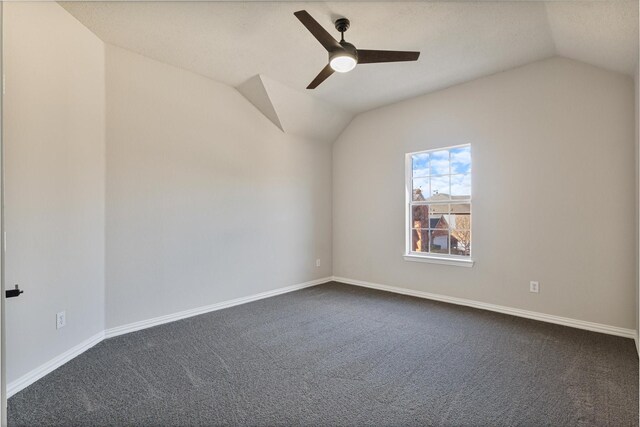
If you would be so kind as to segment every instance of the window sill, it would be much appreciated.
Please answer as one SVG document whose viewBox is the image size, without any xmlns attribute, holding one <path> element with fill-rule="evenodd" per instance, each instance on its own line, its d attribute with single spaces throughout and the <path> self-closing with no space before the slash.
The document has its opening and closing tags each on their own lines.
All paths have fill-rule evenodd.
<svg viewBox="0 0 640 427">
<path fill-rule="evenodd" d="M 405 261 L 417 262 L 421 262 L 446 265 L 458 266 L 463 267 L 473 267 L 474 261 L 470 259 L 449 258 L 424 255 L 406 254 L 404 256 Z"/>
</svg>

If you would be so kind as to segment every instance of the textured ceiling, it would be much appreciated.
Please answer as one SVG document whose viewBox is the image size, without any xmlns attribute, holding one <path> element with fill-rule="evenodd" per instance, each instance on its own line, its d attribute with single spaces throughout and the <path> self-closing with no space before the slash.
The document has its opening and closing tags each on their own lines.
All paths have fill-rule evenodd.
<svg viewBox="0 0 640 427">
<path fill-rule="evenodd" d="M 106 42 L 203 75 L 236 87 L 259 73 L 295 89 L 303 90 L 327 62 L 326 52 L 292 14 L 304 8 L 334 35 L 332 20 L 346 15 L 352 22 L 345 38 L 360 48 L 373 49 L 421 50 L 419 62 L 374 65 L 364 64 L 347 74 L 334 74 L 311 95 L 354 113 L 363 111 L 555 55 L 561 55 L 631 75 L 637 62 L 638 42 L 638 1 L 613 1 L 608 2 L 387 2 L 313 2 L 62 2 L 63 7 Z"/>
</svg>

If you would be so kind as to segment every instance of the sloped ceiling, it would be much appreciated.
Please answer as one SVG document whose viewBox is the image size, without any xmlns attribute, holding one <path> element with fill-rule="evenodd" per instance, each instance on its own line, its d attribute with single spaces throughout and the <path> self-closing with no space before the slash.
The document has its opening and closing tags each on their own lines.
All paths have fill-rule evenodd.
<svg viewBox="0 0 640 427">
<path fill-rule="evenodd" d="M 638 2 L 610 1 L 612 2 L 583 2 L 576 4 L 569 2 L 554 2 L 546 4 L 548 18 L 557 54 L 573 59 L 579 60 L 608 69 L 632 75 L 638 62 Z"/>
<path fill-rule="evenodd" d="M 271 98 L 263 79 L 260 75 L 256 75 L 237 87 L 238 91 L 280 129 L 284 132 L 285 128 L 281 122 L 275 107 L 274 102 Z"/>
<path fill-rule="evenodd" d="M 293 89 L 262 75 L 257 75 L 237 87 L 238 91 L 257 108 L 279 128 L 286 133 L 300 136 L 313 140 L 333 142 L 350 122 L 353 118 L 353 114 L 338 107 L 316 98 L 302 91 Z"/>
<path fill-rule="evenodd" d="M 330 31 L 336 18 L 346 16 L 352 21 L 346 39 L 361 48 L 415 50 L 422 52 L 419 62 L 375 65 L 362 64 L 350 73 L 332 76 L 309 95 L 353 114 L 555 55 L 561 55 L 627 74 L 634 72 L 638 51 L 638 1 L 584 2 L 394 2 L 373 3 L 353 2 L 223 2 L 62 2 L 63 7 L 106 42 L 209 77 L 235 87 L 240 87 L 258 74 L 301 92 L 327 62 L 326 52 L 293 15 L 294 11 L 305 9 Z"/>
</svg>

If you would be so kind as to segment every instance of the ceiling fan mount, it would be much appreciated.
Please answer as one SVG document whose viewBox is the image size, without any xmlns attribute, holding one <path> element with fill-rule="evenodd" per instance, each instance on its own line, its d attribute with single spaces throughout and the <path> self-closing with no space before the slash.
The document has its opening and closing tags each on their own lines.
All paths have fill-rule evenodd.
<svg viewBox="0 0 640 427">
<path fill-rule="evenodd" d="M 349 29 L 350 25 L 350 21 L 346 18 L 340 18 L 335 21 L 335 26 L 336 30 L 342 33 L 346 32 Z"/>
<path fill-rule="evenodd" d="M 352 70 L 358 64 L 393 62 L 414 61 L 418 59 L 420 52 L 400 51 L 370 50 L 358 49 L 352 44 L 344 41 L 344 33 L 350 28 L 350 21 L 346 18 L 339 18 L 334 23 L 335 27 L 341 34 L 341 39 L 338 43 L 305 9 L 294 13 L 294 14 L 301 22 L 322 45 L 328 53 L 329 58 L 329 62 L 309 85 L 306 89 L 314 89 L 331 75 L 335 72 L 344 73 Z"/>
</svg>

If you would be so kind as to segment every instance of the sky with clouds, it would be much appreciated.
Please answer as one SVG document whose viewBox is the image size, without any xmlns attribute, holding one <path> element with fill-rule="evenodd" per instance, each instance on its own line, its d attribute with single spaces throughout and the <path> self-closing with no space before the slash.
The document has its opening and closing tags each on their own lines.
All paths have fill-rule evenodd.
<svg viewBox="0 0 640 427">
<path fill-rule="evenodd" d="M 464 146 L 445 150 L 432 151 L 412 155 L 412 165 L 413 187 L 415 189 L 420 188 L 426 199 L 436 194 L 448 194 L 456 196 L 471 196 L 471 150 L 470 146 Z"/>
</svg>

